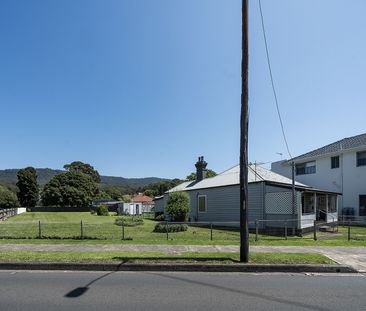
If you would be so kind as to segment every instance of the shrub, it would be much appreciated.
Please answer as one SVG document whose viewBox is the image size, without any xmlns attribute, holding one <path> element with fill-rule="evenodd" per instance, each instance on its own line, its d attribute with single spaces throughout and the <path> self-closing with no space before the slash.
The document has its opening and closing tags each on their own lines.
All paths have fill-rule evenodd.
<svg viewBox="0 0 366 311">
<path fill-rule="evenodd" d="M 123 216 L 125 217 L 119 217 L 115 219 L 115 224 L 121 226 L 123 221 L 124 226 L 131 227 L 142 225 L 144 224 L 144 219 L 143 221 L 142 217 L 136 216 L 138 217 L 131 216 L 133 217 L 129 217 Z"/>
<path fill-rule="evenodd" d="M 165 233 L 168 231 L 169 233 L 172 232 L 180 232 L 187 231 L 188 229 L 188 225 L 184 224 L 169 224 L 159 223 L 155 225 L 154 232 Z"/>
<path fill-rule="evenodd" d="M 164 221 L 165 219 L 165 215 L 164 214 L 160 214 L 156 216 L 155 219 L 157 221 Z"/>
<path fill-rule="evenodd" d="M 190 212 L 189 196 L 187 193 L 183 192 L 173 192 L 169 194 L 169 196 L 166 208 L 167 212 L 172 218 L 173 221 L 181 222 L 183 221 L 187 221 L 188 216 Z"/>
<path fill-rule="evenodd" d="M 96 207 L 96 212 L 98 216 L 109 216 L 108 207 L 105 205 L 100 205 Z"/>
</svg>

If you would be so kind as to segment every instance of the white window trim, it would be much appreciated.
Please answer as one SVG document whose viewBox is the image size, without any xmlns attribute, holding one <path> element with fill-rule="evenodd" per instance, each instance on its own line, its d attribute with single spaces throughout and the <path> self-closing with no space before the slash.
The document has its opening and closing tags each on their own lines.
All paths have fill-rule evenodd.
<svg viewBox="0 0 366 311">
<path fill-rule="evenodd" d="M 198 213 L 207 213 L 207 195 L 198 195 L 197 198 L 197 207 Z M 199 198 L 201 197 L 205 197 L 205 211 L 200 211 L 199 206 Z"/>
</svg>

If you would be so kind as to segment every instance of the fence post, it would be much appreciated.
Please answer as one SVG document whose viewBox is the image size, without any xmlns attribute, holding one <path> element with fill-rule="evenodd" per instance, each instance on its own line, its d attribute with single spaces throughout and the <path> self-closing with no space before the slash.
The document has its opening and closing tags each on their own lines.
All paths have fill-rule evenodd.
<svg viewBox="0 0 366 311">
<path fill-rule="evenodd" d="M 125 238 L 124 226 L 124 222 L 122 219 L 122 226 L 121 224 L 122 232 L 122 240 L 126 239 Z"/>
<path fill-rule="evenodd" d="M 258 220 L 255 220 L 255 241 L 258 241 L 258 239 L 259 225 Z"/>
<path fill-rule="evenodd" d="M 317 229 L 316 220 L 314 220 L 314 227 L 313 231 L 314 237 L 314 241 L 317 241 L 317 231 L 316 233 Z"/>
<path fill-rule="evenodd" d="M 166 239 L 168 240 L 169 239 L 168 230 L 168 221 L 166 221 Z"/>
<path fill-rule="evenodd" d="M 352 222 L 348 221 L 348 241 L 352 240 L 351 239 L 351 232 L 350 227 L 351 223 Z"/>
<path fill-rule="evenodd" d="M 344 229 L 344 214 L 342 214 L 342 226 Z"/>
<path fill-rule="evenodd" d="M 83 222 L 81 219 L 80 226 L 80 238 L 83 239 Z"/>
<path fill-rule="evenodd" d="M 285 232 L 285 240 L 287 240 L 287 219 L 285 222 L 285 230 L 284 228 Z"/>
<path fill-rule="evenodd" d="M 38 225 L 39 229 L 38 227 L 39 231 L 39 239 L 43 238 L 42 237 L 41 226 L 41 222 L 39 219 L 39 227 Z"/>
<path fill-rule="evenodd" d="M 210 239 L 212 242 L 213 238 L 213 226 L 211 222 L 210 224 Z"/>
</svg>

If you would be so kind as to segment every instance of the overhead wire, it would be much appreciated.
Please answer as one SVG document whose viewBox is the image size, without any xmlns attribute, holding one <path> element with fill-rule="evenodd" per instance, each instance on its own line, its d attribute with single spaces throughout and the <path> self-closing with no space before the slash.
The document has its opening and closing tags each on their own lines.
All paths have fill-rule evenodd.
<svg viewBox="0 0 366 311">
<path fill-rule="evenodd" d="M 279 106 L 276 89 L 275 87 L 270 58 L 265 27 L 263 14 L 261 0 L 258 0 L 261 19 L 262 29 L 265 46 L 267 62 L 268 66 L 271 83 L 277 112 L 279 120 L 281 127 L 283 137 L 289 157 L 292 159 L 292 156 L 290 151 L 288 142 L 287 140 L 283 122 Z"/>
</svg>

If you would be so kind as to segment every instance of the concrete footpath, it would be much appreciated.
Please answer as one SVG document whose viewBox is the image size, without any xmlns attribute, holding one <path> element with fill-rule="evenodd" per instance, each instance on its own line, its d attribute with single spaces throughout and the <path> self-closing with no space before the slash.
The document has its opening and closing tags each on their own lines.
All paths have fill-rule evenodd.
<svg viewBox="0 0 366 311">
<path fill-rule="evenodd" d="M 110 244 L 79 245 L 57 244 L 0 244 L 0 251 L 22 250 L 25 251 L 50 251 L 54 252 L 65 251 L 113 251 L 146 252 L 160 252 L 168 254 L 180 254 L 186 252 L 239 252 L 239 246 L 221 246 L 207 245 L 203 246 L 197 245 L 132 245 Z M 360 272 L 366 272 L 366 247 L 331 247 L 309 246 L 251 246 L 249 251 L 254 252 L 292 253 L 316 253 L 324 255 L 335 261 L 340 265 L 349 266 Z"/>
</svg>

